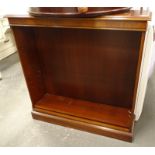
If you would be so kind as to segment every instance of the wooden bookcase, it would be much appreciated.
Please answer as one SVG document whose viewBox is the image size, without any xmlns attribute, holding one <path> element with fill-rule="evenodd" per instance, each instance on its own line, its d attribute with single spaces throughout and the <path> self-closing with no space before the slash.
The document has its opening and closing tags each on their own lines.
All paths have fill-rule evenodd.
<svg viewBox="0 0 155 155">
<path fill-rule="evenodd" d="M 127 141 L 132 141 L 133 134 L 134 116 L 135 101 L 137 93 L 137 89 L 142 56 L 145 33 L 147 26 L 147 21 L 151 18 L 150 12 L 131 11 L 123 14 L 105 16 L 96 18 L 63 18 L 41 17 L 33 17 L 29 15 L 19 16 L 8 16 L 9 22 L 14 34 L 23 69 L 33 107 L 32 115 L 34 119 L 45 121 L 91 132 Z"/>
</svg>

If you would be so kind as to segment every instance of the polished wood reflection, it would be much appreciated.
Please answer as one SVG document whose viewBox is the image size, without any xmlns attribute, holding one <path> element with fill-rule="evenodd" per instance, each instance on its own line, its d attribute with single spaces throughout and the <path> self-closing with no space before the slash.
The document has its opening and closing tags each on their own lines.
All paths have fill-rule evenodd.
<svg viewBox="0 0 155 155">
<path fill-rule="evenodd" d="M 121 14 L 92 18 L 73 18 L 39 17 L 34 17 L 29 15 L 15 16 L 12 15 L 8 16 L 9 22 L 14 34 L 22 66 L 32 103 L 33 110 L 32 113 L 33 118 L 44 121 L 70 127 L 103 135 L 127 141 L 132 141 L 133 136 L 134 116 L 134 112 L 142 58 L 145 35 L 147 27 L 147 21 L 151 19 L 151 12 L 141 12 L 134 10 L 129 10 L 131 11 Z"/>
</svg>

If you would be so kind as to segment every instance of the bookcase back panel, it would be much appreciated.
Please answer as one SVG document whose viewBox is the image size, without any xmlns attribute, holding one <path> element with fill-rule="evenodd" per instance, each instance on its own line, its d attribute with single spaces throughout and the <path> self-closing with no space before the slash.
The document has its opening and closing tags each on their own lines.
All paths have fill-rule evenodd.
<svg viewBox="0 0 155 155">
<path fill-rule="evenodd" d="M 37 52 L 41 66 L 42 73 L 47 93 L 79 99 L 108 104 L 130 108 L 132 106 L 134 89 L 138 59 L 140 44 L 141 32 L 131 31 L 102 30 L 77 29 L 49 28 L 35 28 L 34 31 Z"/>
</svg>

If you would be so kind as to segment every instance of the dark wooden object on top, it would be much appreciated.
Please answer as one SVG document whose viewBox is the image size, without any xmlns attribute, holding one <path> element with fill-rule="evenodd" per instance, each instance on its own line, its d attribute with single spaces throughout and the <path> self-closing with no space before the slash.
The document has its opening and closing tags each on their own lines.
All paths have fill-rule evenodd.
<svg viewBox="0 0 155 155">
<path fill-rule="evenodd" d="M 39 17 L 33 17 L 29 15 L 19 16 L 8 16 L 9 22 L 13 30 L 27 84 L 32 102 L 33 109 L 32 114 L 33 118 L 62 125 L 71 127 L 127 141 L 132 141 L 133 134 L 134 114 L 135 103 L 140 69 L 147 22 L 151 17 L 150 12 L 130 11 L 126 13 L 115 15 L 104 16 L 96 18 L 73 18 Z"/>
<path fill-rule="evenodd" d="M 30 7 L 29 9 L 29 13 L 34 16 L 43 16 L 62 17 L 95 17 L 103 15 L 113 14 L 117 13 L 121 13 L 129 11 L 132 8 L 130 7 Z"/>
</svg>

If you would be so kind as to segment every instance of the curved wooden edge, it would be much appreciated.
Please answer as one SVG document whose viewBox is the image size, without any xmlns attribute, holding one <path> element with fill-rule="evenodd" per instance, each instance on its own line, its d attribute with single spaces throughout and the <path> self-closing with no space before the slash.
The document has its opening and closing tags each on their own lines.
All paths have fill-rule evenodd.
<svg viewBox="0 0 155 155">
<path fill-rule="evenodd" d="M 106 7 L 108 9 L 104 9 L 105 7 L 102 7 L 100 10 L 96 9 L 95 11 L 95 7 L 74 7 L 73 10 L 67 9 L 69 7 L 63 7 L 66 9 L 63 9 L 60 7 L 57 8 L 57 11 L 51 7 L 30 7 L 28 12 L 29 12 L 30 15 L 38 17 L 38 16 L 42 17 L 46 16 L 57 17 L 87 17 L 98 17 L 104 15 L 111 15 L 115 14 L 128 12 L 131 8 L 132 7 Z M 90 8 L 94 8 L 93 10 Z"/>
<path fill-rule="evenodd" d="M 34 119 L 44 121 L 50 123 L 61 125 L 67 127 L 69 127 L 81 130 L 86 131 L 97 134 L 114 138 L 121 140 L 127 141 L 128 142 L 132 142 L 133 134 L 133 130 L 129 131 L 123 131 L 110 128 L 102 126 L 91 124 L 84 122 L 79 121 L 66 118 L 58 116 L 52 115 L 47 114 L 34 111 L 32 111 L 32 116 Z"/>
</svg>

